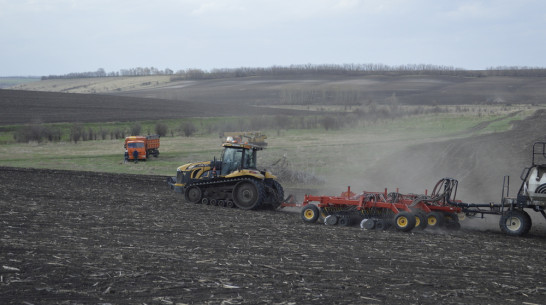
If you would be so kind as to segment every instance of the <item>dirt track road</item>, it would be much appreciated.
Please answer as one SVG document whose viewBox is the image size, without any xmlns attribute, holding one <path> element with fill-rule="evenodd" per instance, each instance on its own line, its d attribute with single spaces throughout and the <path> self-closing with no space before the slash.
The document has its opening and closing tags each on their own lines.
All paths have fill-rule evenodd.
<svg viewBox="0 0 546 305">
<path fill-rule="evenodd" d="M 321 304 L 543 304 L 546 299 L 545 264 L 546 237 L 537 234 L 524 238 L 512 238 L 496 232 L 483 232 L 466 229 L 452 233 L 377 231 L 362 231 L 357 228 L 334 227 L 304 224 L 296 213 L 265 211 L 245 211 L 208 206 L 186 204 L 166 187 L 162 177 L 139 176 L 78 172 L 0 168 L 0 304 L 11 304 Z"/>
</svg>

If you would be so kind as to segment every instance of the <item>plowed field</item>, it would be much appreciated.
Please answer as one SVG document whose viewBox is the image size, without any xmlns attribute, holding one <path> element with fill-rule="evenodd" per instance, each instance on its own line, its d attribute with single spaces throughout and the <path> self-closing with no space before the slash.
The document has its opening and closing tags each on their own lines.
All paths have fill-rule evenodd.
<svg viewBox="0 0 546 305">
<path fill-rule="evenodd" d="M 138 176 L 65 171 L 0 168 L 0 304 L 455 304 L 543 304 L 546 299 L 545 262 L 546 238 L 536 233 L 524 238 L 508 237 L 500 233 L 465 229 L 455 232 L 428 232 L 364 231 L 354 228 L 304 224 L 297 213 L 284 211 L 245 211 L 201 205 L 189 205 L 169 190 L 160 176 Z"/>
</svg>

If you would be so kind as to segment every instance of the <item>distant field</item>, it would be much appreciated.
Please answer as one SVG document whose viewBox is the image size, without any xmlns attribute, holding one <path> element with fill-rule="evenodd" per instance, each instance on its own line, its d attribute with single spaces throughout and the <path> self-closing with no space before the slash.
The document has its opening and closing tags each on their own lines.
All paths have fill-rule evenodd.
<svg viewBox="0 0 546 305">
<path fill-rule="evenodd" d="M 542 104 L 546 102 L 546 77 L 519 77 L 509 76 L 467 77 L 430 75 L 378 76 L 311 75 L 267 77 L 243 77 L 207 80 L 186 80 L 171 82 L 168 76 L 123 77 L 58 80 L 47 80 L 19 85 L 12 89 L 74 93 L 101 93 L 160 99 L 178 100 L 198 102 L 218 102 L 254 105 L 347 105 L 375 103 L 380 104 L 392 102 L 393 97 L 401 105 L 432 105 L 491 104 Z"/>
<path fill-rule="evenodd" d="M 141 89 L 160 86 L 170 81 L 170 76 L 142 76 L 140 77 L 114 77 L 92 78 L 68 79 L 56 79 L 42 80 L 38 82 L 30 83 L 22 83 L 16 84 L 10 89 L 19 90 L 42 91 L 74 93 L 84 93 L 89 94 L 115 92 Z"/>
<path fill-rule="evenodd" d="M 74 122 L 105 122 L 172 119 L 195 117 L 218 117 L 248 115 L 270 115 L 283 114 L 298 115 L 308 113 L 308 111 L 304 111 L 281 109 L 270 109 L 261 107 L 247 106 L 237 103 L 225 103 L 220 100 L 202 101 L 167 100 L 158 98 L 148 98 L 91 94 L 82 94 L 13 90 L 0 90 L 0 126 L 15 124 L 35 123 Z"/>
</svg>

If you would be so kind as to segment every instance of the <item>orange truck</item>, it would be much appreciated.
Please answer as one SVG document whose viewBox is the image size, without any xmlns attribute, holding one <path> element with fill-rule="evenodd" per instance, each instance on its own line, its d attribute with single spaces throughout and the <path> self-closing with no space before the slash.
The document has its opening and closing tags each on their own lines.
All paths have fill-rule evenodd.
<svg viewBox="0 0 546 305">
<path fill-rule="evenodd" d="M 135 160 L 135 156 L 139 156 L 136 158 L 139 160 L 145 160 L 152 156 L 157 157 L 159 156 L 160 136 L 158 135 L 149 135 L 147 136 L 130 136 L 125 138 L 125 142 L 124 146 L 126 151 L 126 159 L 131 160 Z"/>
</svg>

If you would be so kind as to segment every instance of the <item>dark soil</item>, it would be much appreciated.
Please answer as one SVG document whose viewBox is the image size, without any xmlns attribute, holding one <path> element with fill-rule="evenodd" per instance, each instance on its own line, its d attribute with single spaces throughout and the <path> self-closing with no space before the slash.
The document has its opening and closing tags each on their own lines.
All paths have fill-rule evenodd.
<svg viewBox="0 0 546 305">
<path fill-rule="evenodd" d="M 358 228 L 303 224 L 298 213 L 283 211 L 246 211 L 185 203 L 164 184 L 164 177 L 28 169 L 0 168 L 0 304 L 354 304 L 542 304 L 546 298 L 545 261 L 546 237 L 536 234 L 523 238 L 510 237 L 497 232 L 487 232 L 465 229 L 455 232 L 429 232 L 363 231 Z"/>
<path fill-rule="evenodd" d="M 0 125 L 38 123 L 75 122 L 101 122 L 175 119 L 191 117 L 213 117 L 251 115 L 276 115 L 287 114 L 296 115 L 310 113 L 303 111 L 255 107 L 251 105 L 244 105 L 240 103 L 225 103 L 220 99 L 203 101 L 171 100 L 152 98 L 117 96 L 90 94 L 82 94 L 47 92 L 12 90 L 0 89 Z"/>
<path fill-rule="evenodd" d="M 503 77 L 469 77 L 430 75 L 394 75 L 346 76 L 323 75 L 319 73 L 295 76 L 247 77 L 175 82 L 159 87 L 114 93 L 119 95 L 177 100 L 187 100 L 199 102 L 218 101 L 226 103 L 235 103 L 271 105 L 278 104 L 286 94 L 307 95 L 308 100 L 300 100 L 291 97 L 286 100 L 294 103 L 305 104 L 311 101 L 312 104 L 344 105 L 343 101 L 335 98 L 342 90 L 349 96 L 357 92 L 358 97 L 356 101 L 366 104 L 373 101 L 379 105 L 384 104 L 386 99 L 394 95 L 400 104 L 409 105 L 457 105 L 505 103 L 514 104 L 544 104 L 546 96 L 546 77 L 507 76 Z"/>
</svg>

